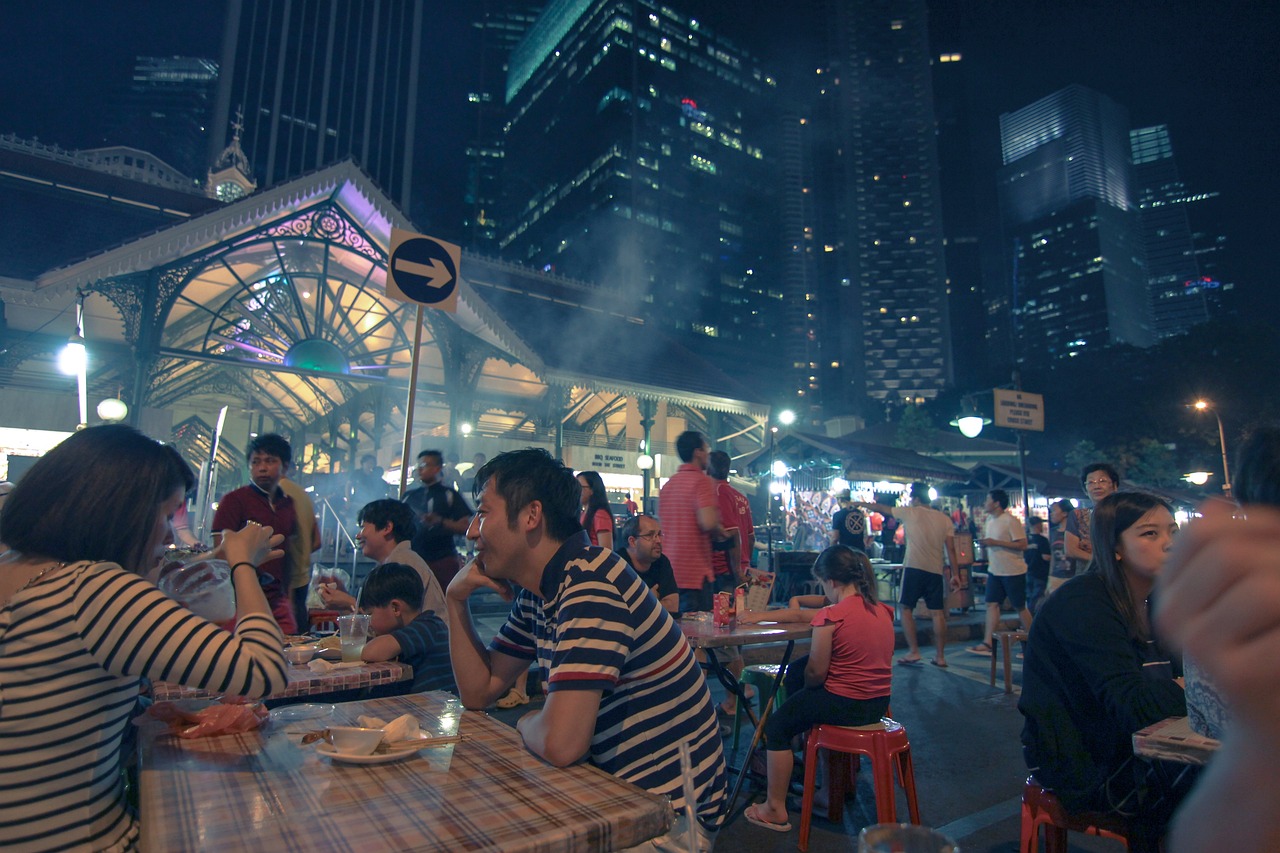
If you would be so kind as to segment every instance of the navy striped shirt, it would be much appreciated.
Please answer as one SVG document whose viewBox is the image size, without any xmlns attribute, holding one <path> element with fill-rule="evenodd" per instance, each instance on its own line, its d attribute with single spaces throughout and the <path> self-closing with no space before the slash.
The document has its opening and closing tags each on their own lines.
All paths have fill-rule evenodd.
<svg viewBox="0 0 1280 853">
<path fill-rule="evenodd" d="M 400 646 L 399 659 L 413 668 L 412 693 L 441 690 L 457 693 L 450 657 L 448 630 L 443 620 L 432 611 L 422 611 L 407 625 L 390 633 Z"/>
<path fill-rule="evenodd" d="M 684 807 L 678 744 L 689 743 L 693 768 L 698 816 L 704 824 L 715 826 L 727 793 L 727 771 L 710 692 L 689 645 L 678 626 L 631 567 L 614 552 L 591 546 L 585 531 L 568 540 L 544 569 L 540 598 L 521 589 L 506 622 L 491 645 L 496 652 L 539 661 L 548 690 L 601 690 L 602 696 L 588 760 L 601 769 L 653 793 L 670 796 L 677 811 Z"/>
<path fill-rule="evenodd" d="M 81 563 L 53 570 L 0 607 L 0 805 L 0 846 L 9 851 L 130 849 L 137 841 L 137 823 L 126 807 L 120 767 L 122 736 L 137 705 L 140 677 L 251 697 L 261 697 L 286 686 L 281 634 L 270 615 L 247 616 L 238 623 L 234 636 L 181 607 L 145 580 L 110 563 Z"/>
</svg>

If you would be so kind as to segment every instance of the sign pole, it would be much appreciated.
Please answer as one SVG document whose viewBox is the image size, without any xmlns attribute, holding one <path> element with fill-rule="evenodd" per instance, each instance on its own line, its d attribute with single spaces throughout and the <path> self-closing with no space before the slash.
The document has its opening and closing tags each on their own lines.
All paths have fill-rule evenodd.
<svg viewBox="0 0 1280 853">
<path fill-rule="evenodd" d="M 1027 481 L 1024 442 L 1024 429 L 1016 430 L 1018 456 L 1023 506 L 1023 511 L 1029 526 L 1031 516 L 1031 509 L 1029 501 L 1029 490 Z M 1015 368 L 1012 375 L 1015 392 L 1022 392 L 1020 369 Z"/>
<path fill-rule="evenodd" d="M 402 462 L 400 473 L 399 495 L 402 499 L 406 491 L 408 467 L 411 456 L 411 442 L 412 438 L 421 342 L 424 319 L 424 306 L 420 303 L 416 305 L 410 375 L 406 406 L 405 424 L 403 438 Z"/>
</svg>

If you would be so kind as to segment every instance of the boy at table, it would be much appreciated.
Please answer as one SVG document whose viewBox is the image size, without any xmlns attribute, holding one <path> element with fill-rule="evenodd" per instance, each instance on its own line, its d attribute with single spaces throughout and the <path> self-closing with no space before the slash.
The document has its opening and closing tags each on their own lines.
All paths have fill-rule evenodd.
<svg viewBox="0 0 1280 853">
<path fill-rule="evenodd" d="M 710 692 L 681 630 L 633 569 L 611 551 L 592 546 L 579 521 L 579 486 L 573 472 L 543 450 L 533 448 L 500 454 L 475 474 L 480 504 L 466 536 L 476 544 L 476 557 L 447 588 L 452 662 L 464 706 L 482 710 L 503 694 L 535 658 L 547 684 L 546 705 L 523 716 L 516 726 L 527 748 L 557 767 L 584 760 L 645 790 L 670 797 L 678 818 L 670 833 L 638 849 L 664 849 L 662 843 L 682 843 L 686 827 L 679 744 L 689 744 L 700 847 L 710 850 L 727 792 L 727 771 Z M 467 606 L 471 594 L 486 587 L 514 600 L 508 619 L 487 649 L 480 639 Z"/>
<path fill-rule="evenodd" d="M 370 662 L 398 659 L 413 668 L 412 693 L 436 690 L 457 692 L 449 656 L 448 629 L 440 616 L 431 610 L 423 611 L 424 585 L 418 572 L 412 567 L 398 563 L 384 563 L 371 570 L 361 593 L 361 606 L 370 616 L 370 625 L 376 636 L 367 642 L 362 652 L 362 660 Z"/>
</svg>

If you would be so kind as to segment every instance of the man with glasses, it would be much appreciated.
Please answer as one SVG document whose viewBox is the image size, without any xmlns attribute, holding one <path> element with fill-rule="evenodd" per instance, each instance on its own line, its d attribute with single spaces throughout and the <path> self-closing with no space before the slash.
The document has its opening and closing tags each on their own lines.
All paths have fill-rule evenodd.
<svg viewBox="0 0 1280 853">
<path fill-rule="evenodd" d="M 437 450 L 425 450 L 418 454 L 417 474 L 423 486 L 409 490 L 401 500 L 415 513 L 417 527 L 412 539 L 412 549 L 425 560 L 444 590 L 461 568 L 461 561 L 454 543 L 454 536 L 466 534 L 472 517 L 471 510 L 461 495 L 443 480 L 443 454 Z"/>
<path fill-rule="evenodd" d="M 652 516 L 636 515 L 626 520 L 620 532 L 620 538 L 624 545 L 621 555 L 651 589 L 661 605 L 671 614 L 679 613 L 679 595 L 670 561 L 662 552 L 663 534 L 660 523 Z"/>
<path fill-rule="evenodd" d="M 1091 509 L 1079 508 L 1067 516 L 1064 535 L 1065 554 L 1072 563 L 1076 574 L 1084 571 L 1093 559 L 1090 535 Z M 1110 464 L 1098 462 L 1084 467 L 1081 480 L 1086 494 L 1095 506 L 1099 501 L 1118 490 L 1120 483 L 1119 473 Z M 1050 584 L 1049 593 L 1062 583 Z"/>
</svg>

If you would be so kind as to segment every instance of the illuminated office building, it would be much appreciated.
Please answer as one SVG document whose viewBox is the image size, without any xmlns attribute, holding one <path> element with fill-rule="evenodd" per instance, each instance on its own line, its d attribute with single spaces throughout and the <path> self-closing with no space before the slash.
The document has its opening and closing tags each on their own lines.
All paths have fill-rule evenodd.
<svg viewBox="0 0 1280 853">
<path fill-rule="evenodd" d="M 126 145 L 152 154 L 195 182 L 203 178 L 209 164 L 207 157 L 212 107 L 218 79 L 218 64 L 208 59 L 189 57 L 162 57 L 140 56 L 136 61 L 130 85 L 106 137 L 114 144 Z"/>
<path fill-rule="evenodd" d="M 504 258 L 593 284 L 609 304 L 633 303 L 646 321 L 677 332 L 689 345 L 734 368 L 778 366 L 779 358 L 773 347 L 783 294 L 773 271 L 779 238 L 770 223 L 774 208 L 770 142 L 761 135 L 777 126 L 769 117 L 775 84 L 749 53 L 672 5 L 636 0 L 557 0 L 549 4 L 510 57 L 505 96 L 508 110 L 499 247 Z"/>
<path fill-rule="evenodd" d="M 1004 286 L 990 315 L 995 323 L 1010 317 L 1017 360 L 1034 364 L 1070 356 L 1085 348 L 1115 344 L 1150 346 L 1154 340 L 1140 228 L 1131 192 L 1128 112 L 1105 96 L 1075 84 L 999 118 L 1003 164 L 998 177 L 1006 265 Z"/>
</svg>

